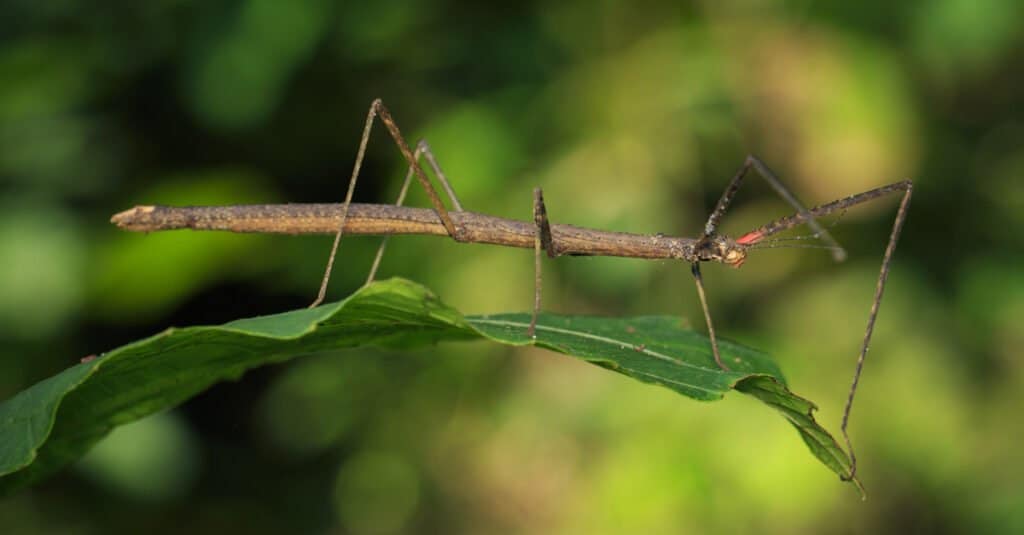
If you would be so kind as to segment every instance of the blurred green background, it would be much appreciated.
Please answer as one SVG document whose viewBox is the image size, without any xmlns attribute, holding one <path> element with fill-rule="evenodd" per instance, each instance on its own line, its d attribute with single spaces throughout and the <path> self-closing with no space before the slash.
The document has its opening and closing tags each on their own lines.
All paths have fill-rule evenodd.
<svg viewBox="0 0 1024 535">
<path fill-rule="evenodd" d="M 451 0 L 352 2 L 247 0 L 88 3 L 4 1 L 0 36 L 0 400 L 93 354 L 173 326 L 205 324 L 302 307 L 314 297 L 331 239 L 179 232 L 146 236 L 118 232 L 108 216 L 133 205 L 340 201 L 368 106 L 381 96 L 411 140 L 427 137 L 467 209 L 524 220 L 531 216 L 531 188 L 543 186 L 551 220 L 613 230 L 693 235 L 747 152 L 761 156 L 808 205 L 909 177 L 917 186 L 851 423 L 868 502 L 814 460 L 791 427 L 770 410 L 740 395 L 705 405 L 556 354 L 484 344 L 449 344 L 409 354 L 367 350 L 313 356 L 251 372 L 238 382 L 219 385 L 179 408 L 118 429 L 75 468 L 0 502 L 4 533 L 401 533 L 1024 532 L 1020 407 L 1024 404 L 1022 236 L 1024 229 L 1024 93 L 1020 92 L 1024 13 L 1016 0 L 937 0 L 930 2 L 523 2 L 503 7 Z M 778 359 L 794 390 L 821 404 L 820 418 L 833 430 L 838 424 L 897 198 L 851 210 L 833 230 L 852 257 L 838 266 L 821 250 L 781 249 L 756 252 L 740 270 L 704 269 L 720 335 L 767 351 Z M 567 313 L 617 315 L 676 314 L 704 329 L 688 265 L 620 259 L 566 258 L 545 262 L 545 310 Z M 533 297 L 531 253 L 423 237 L 394 238 L 380 274 L 420 280 L 467 314 L 527 310 Z M 392 202 L 404 171 L 400 155 L 381 129 L 372 138 L 357 201 Z M 764 184 L 751 179 L 724 222 L 724 231 L 737 234 L 789 211 Z M 378 240 L 346 238 L 329 294 L 336 300 L 359 287 Z M 409 203 L 427 205 L 416 190 Z"/>
</svg>

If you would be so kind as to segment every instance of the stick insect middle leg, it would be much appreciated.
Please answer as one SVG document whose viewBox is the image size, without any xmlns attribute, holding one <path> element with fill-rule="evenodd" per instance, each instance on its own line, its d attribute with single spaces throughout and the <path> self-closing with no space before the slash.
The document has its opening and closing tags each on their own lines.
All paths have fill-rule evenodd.
<svg viewBox="0 0 1024 535">
<path fill-rule="evenodd" d="M 535 337 L 537 320 L 541 306 L 542 278 L 541 251 L 546 250 L 549 257 L 556 257 L 557 253 L 554 247 L 551 231 L 543 198 L 542 188 L 534 188 L 534 200 L 533 209 L 536 232 L 534 242 L 535 264 L 535 281 L 534 302 L 531 321 L 526 334 L 531 338 Z"/>
<path fill-rule="evenodd" d="M 310 308 L 316 307 L 323 302 L 346 222 L 349 208 L 372 128 L 374 119 L 379 117 L 408 163 L 411 170 L 425 190 L 436 213 L 450 236 L 457 241 L 461 241 L 461 236 L 439 195 L 420 165 L 416 156 L 409 147 L 388 110 L 380 98 L 371 102 L 345 199 L 338 228 L 332 247 L 317 298 L 310 304 Z M 453 206 L 460 212 L 461 208 L 450 186 L 445 179 L 445 188 L 453 202 Z M 432 165 L 436 165 L 436 160 L 432 156 L 427 158 Z M 443 180 L 443 172 L 437 175 Z"/>
</svg>

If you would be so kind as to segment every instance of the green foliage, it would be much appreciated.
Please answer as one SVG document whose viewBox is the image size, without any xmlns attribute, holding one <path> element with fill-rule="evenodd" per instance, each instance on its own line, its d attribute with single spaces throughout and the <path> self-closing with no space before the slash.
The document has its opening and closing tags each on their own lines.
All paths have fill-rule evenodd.
<svg viewBox="0 0 1024 535">
<path fill-rule="evenodd" d="M 73 367 L 26 390 L 0 406 L 0 434 L 6 438 L 0 446 L 0 492 L 20 488 L 74 461 L 115 427 L 174 406 L 222 380 L 239 378 L 247 369 L 318 352 L 368 345 L 408 348 L 445 341 L 484 339 L 512 345 L 532 344 L 577 357 L 644 382 L 660 385 L 703 402 L 720 399 L 731 389 L 751 395 L 782 413 L 795 426 L 815 456 L 840 476 L 849 472 L 849 459 L 830 434 L 813 420 L 814 404 L 789 391 L 776 365 L 763 353 L 723 340 L 721 350 L 732 371 L 724 372 L 713 361 L 706 336 L 682 327 L 678 319 L 670 317 L 602 318 L 543 314 L 539 319 L 536 340 L 527 335 L 529 314 L 508 314 L 464 317 L 422 286 L 401 278 L 367 285 L 344 301 L 315 308 L 235 321 L 221 326 L 173 328 Z"/>
</svg>

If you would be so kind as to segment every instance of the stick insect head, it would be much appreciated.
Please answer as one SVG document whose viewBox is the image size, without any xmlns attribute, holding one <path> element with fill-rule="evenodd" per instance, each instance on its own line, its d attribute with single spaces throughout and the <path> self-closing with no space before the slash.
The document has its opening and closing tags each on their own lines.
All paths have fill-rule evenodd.
<svg viewBox="0 0 1024 535">
<path fill-rule="evenodd" d="M 715 261 L 729 266 L 735 268 L 740 268 L 745 261 L 747 254 L 747 245 L 739 243 L 735 240 L 726 236 L 717 234 L 714 234 L 703 239 L 698 247 L 698 256 L 700 261 Z"/>
</svg>

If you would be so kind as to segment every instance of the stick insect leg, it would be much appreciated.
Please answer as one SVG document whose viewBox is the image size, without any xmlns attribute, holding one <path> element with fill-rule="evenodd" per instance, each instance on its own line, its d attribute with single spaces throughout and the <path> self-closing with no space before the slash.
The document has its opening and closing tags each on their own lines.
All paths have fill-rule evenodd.
<svg viewBox="0 0 1024 535">
<path fill-rule="evenodd" d="M 457 241 L 461 241 L 461 235 L 456 227 L 436 190 L 430 182 L 405 140 L 388 110 L 379 98 L 372 102 L 368 113 L 349 185 L 343 205 L 340 221 L 317 298 L 311 303 L 310 308 L 316 307 L 323 302 L 328 284 L 347 218 L 348 211 L 373 124 L 373 119 L 379 116 L 427 194 L 436 213 L 450 236 Z"/>
<path fill-rule="evenodd" d="M 426 140 L 420 139 L 413 152 L 414 160 L 419 162 L 421 157 L 426 159 L 432 170 L 446 192 L 455 211 L 463 211 L 461 204 L 450 184 L 440 167 Z M 385 236 L 382 240 L 376 254 L 365 284 L 370 284 L 374 279 L 387 246 L 390 236 Z M 407 173 L 395 204 L 402 207 L 414 173 L 412 166 L 410 166 Z"/>
<path fill-rule="evenodd" d="M 758 242 L 771 235 L 794 227 L 810 220 L 817 216 L 822 216 L 876 199 L 887 194 L 902 191 L 903 195 L 882 261 L 880 271 L 863 341 L 858 358 L 851 386 L 843 413 L 841 429 L 851 461 L 850 473 L 841 479 L 848 480 L 854 479 L 856 472 L 856 458 L 847 429 L 853 402 L 869 347 L 870 341 L 882 298 L 890 267 L 892 257 L 905 220 L 913 188 L 912 181 L 905 180 L 814 207 L 803 213 L 794 214 L 769 223 L 750 232 L 736 240 L 739 244 L 756 246 Z"/>
<path fill-rule="evenodd" d="M 541 250 L 546 250 L 549 257 L 557 257 L 553 244 L 550 227 L 543 198 L 542 190 L 538 187 L 534 189 L 534 199 L 533 210 L 536 229 L 534 244 L 535 260 L 535 282 L 534 303 L 531 321 L 527 331 L 528 337 L 535 338 L 536 325 L 541 305 L 542 281 L 542 273 Z"/>
<path fill-rule="evenodd" d="M 715 362 L 724 371 L 730 371 L 730 369 L 725 365 L 721 359 L 713 324 L 710 314 L 703 283 L 699 262 L 692 263 L 692 271 L 705 318 Z"/>
<path fill-rule="evenodd" d="M 436 177 L 441 184 L 449 198 L 453 207 L 453 211 L 461 212 L 463 209 L 449 181 L 439 165 L 435 156 L 425 139 L 421 139 L 417 145 L 430 166 Z"/>
<path fill-rule="evenodd" d="M 855 477 L 857 465 L 852 443 L 847 431 L 848 422 L 854 398 L 869 347 L 870 341 L 884 291 L 890 267 L 890 263 L 905 219 L 912 192 L 912 185 L 908 180 L 901 203 L 899 207 L 883 258 L 865 333 L 843 415 L 841 428 L 851 460 L 850 473 L 841 479 L 850 480 Z"/>
<path fill-rule="evenodd" d="M 795 196 L 774 174 L 761 160 L 752 155 L 748 155 L 740 169 L 732 179 L 709 217 L 705 227 L 704 237 L 710 236 L 716 232 L 718 224 L 741 185 L 746 173 L 752 168 L 775 190 L 777 194 L 799 213 L 805 217 L 806 222 L 816 236 L 822 239 L 832 251 L 833 259 L 838 262 L 845 260 L 846 252 L 829 233 L 825 228 L 821 226 Z"/>
<path fill-rule="evenodd" d="M 753 155 L 748 155 L 743 164 L 728 184 L 706 223 L 702 240 L 708 240 L 716 233 L 719 222 L 726 212 L 749 170 L 753 168 L 784 200 L 797 210 L 803 222 L 812 228 L 814 235 L 819 237 L 832 247 L 834 261 L 843 261 L 847 254 L 828 232 L 800 202 L 775 176 L 766 165 Z M 693 272 L 706 321 L 716 363 L 724 370 L 729 371 L 721 360 L 708 307 L 699 267 L 699 263 L 693 263 Z"/>
</svg>

